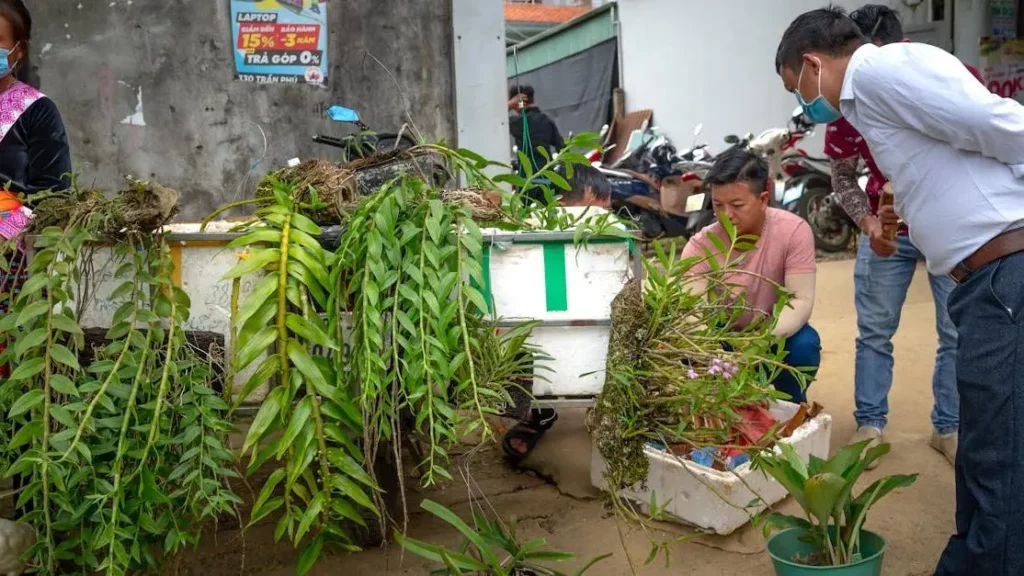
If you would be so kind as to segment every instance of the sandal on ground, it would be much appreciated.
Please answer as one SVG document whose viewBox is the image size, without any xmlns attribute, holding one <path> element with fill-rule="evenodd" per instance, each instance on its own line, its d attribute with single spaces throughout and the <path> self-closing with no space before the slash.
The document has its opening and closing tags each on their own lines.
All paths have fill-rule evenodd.
<svg viewBox="0 0 1024 576">
<path fill-rule="evenodd" d="M 522 461 L 533 450 L 537 443 L 558 419 L 558 414 L 550 407 L 531 411 L 531 418 L 529 422 L 517 424 L 504 435 L 502 442 L 503 449 L 507 457 L 515 463 Z M 526 445 L 526 451 L 522 452 L 516 449 L 511 442 L 517 439 L 521 441 Z"/>
</svg>

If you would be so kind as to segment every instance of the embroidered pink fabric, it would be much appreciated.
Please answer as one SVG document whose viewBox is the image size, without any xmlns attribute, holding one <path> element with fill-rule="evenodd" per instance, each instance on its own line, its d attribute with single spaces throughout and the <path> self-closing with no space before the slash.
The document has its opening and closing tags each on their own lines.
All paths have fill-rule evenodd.
<svg viewBox="0 0 1024 576">
<path fill-rule="evenodd" d="M 18 81 L 0 95 L 0 142 L 5 137 L 24 112 L 34 103 L 45 95 L 23 82 Z M 29 213 L 22 207 L 17 210 L 0 213 L 0 235 L 7 239 L 17 236 L 27 225 L 29 221 Z"/>
</svg>

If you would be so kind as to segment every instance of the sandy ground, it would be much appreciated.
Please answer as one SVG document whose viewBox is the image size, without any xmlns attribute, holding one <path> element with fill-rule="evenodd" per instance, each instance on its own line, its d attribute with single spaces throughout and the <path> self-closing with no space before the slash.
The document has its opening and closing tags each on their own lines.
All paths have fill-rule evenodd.
<svg viewBox="0 0 1024 576">
<path fill-rule="evenodd" d="M 543 538 L 555 549 L 573 552 L 583 559 L 610 553 L 612 557 L 587 572 L 594 576 L 630 575 L 630 557 L 639 575 L 678 575 L 767 574 L 771 569 L 760 532 L 748 527 L 726 538 L 706 537 L 673 545 L 670 566 L 666 568 L 663 557 L 648 567 L 643 565 L 651 546 L 643 534 L 627 530 L 622 535 L 589 482 L 590 439 L 582 425 L 582 414 L 566 411 L 527 464 L 541 473 L 513 471 L 491 447 L 468 458 L 471 477 L 492 506 L 505 517 L 518 516 L 520 530 L 526 539 Z M 954 494 L 952 466 L 927 446 L 930 434 L 931 378 L 936 343 L 933 305 L 923 266 L 911 286 L 896 339 L 896 365 L 887 438 L 893 450 L 877 470 L 866 474 L 865 483 L 887 473 L 921 473 L 916 485 L 889 496 L 869 517 L 867 526 L 887 536 L 889 543 L 885 559 L 885 575 L 930 575 L 953 527 Z M 819 378 L 808 394 L 834 416 L 833 450 L 853 433 L 853 373 L 856 326 L 852 298 L 853 260 L 821 263 L 813 323 L 821 334 L 824 351 Z M 287 544 L 273 544 L 271 528 L 249 531 L 242 548 L 238 531 L 222 526 L 222 530 L 182 563 L 180 573 L 293 575 L 295 554 Z M 339 554 L 323 559 L 313 574 L 377 575 L 428 574 L 428 565 L 394 547 L 351 554 Z M 450 546 L 460 542 L 456 533 L 441 522 L 417 510 L 418 502 L 410 502 L 410 536 Z M 468 510 L 469 493 L 464 482 L 414 495 L 434 499 L 465 515 Z M 793 511 L 794 505 L 787 501 L 781 509 Z M 560 569 L 571 573 L 577 566 L 567 565 Z"/>
</svg>

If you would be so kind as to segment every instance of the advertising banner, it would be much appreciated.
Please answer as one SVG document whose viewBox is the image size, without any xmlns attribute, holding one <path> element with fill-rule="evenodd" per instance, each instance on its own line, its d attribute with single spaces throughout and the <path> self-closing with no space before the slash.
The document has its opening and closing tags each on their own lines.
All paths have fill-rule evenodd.
<svg viewBox="0 0 1024 576">
<path fill-rule="evenodd" d="M 981 42 L 980 61 L 979 69 L 986 85 L 992 92 L 1006 98 L 1010 98 L 1024 103 L 1024 40 L 991 38 L 983 38 Z"/>
<path fill-rule="evenodd" d="M 327 0 L 231 0 L 232 37 L 235 58 L 236 80 L 264 84 L 308 84 L 324 87 L 327 83 L 328 53 Z"/>
</svg>

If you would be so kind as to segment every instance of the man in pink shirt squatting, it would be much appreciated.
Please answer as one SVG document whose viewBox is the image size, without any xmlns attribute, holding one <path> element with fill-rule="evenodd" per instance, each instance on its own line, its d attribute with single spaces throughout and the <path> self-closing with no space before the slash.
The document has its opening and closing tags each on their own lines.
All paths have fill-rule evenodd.
<svg viewBox="0 0 1024 576">
<path fill-rule="evenodd" d="M 808 224 L 801 218 L 789 212 L 769 207 L 769 167 L 763 159 L 747 150 L 735 148 L 722 153 L 715 161 L 704 182 L 711 190 L 714 209 L 720 221 L 692 236 L 683 251 L 683 258 L 717 255 L 718 251 L 709 236 L 715 235 L 728 247 L 731 241 L 720 222 L 726 216 L 734 225 L 738 236 L 758 236 L 753 249 L 740 255 L 735 267 L 751 274 L 738 273 L 728 279 L 745 294 L 744 304 L 750 309 L 738 318 L 735 328 L 743 328 L 759 316 L 771 316 L 777 301 L 776 284 L 783 286 L 794 295 L 777 320 L 773 332 L 785 338 L 786 364 L 804 370 L 812 380 L 820 363 L 820 337 L 808 323 L 813 309 L 816 268 L 813 233 Z M 806 396 L 796 377 L 788 371 L 779 375 L 772 384 L 779 391 L 788 394 L 794 402 L 805 402 Z M 704 260 L 691 269 L 691 274 L 701 274 L 710 271 L 710 264 Z"/>
<path fill-rule="evenodd" d="M 871 440 L 873 445 L 882 441 L 888 413 L 888 395 L 893 382 L 893 336 L 899 324 L 901 310 L 918 263 L 924 259 L 919 249 L 911 242 L 905 225 L 900 225 L 896 242 L 886 241 L 881 234 L 881 224 L 877 216 L 881 188 L 887 180 L 877 166 L 865 140 L 845 118 L 828 123 L 825 139 L 825 152 L 832 160 L 833 183 L 839 203 L 863 231 L 857 254 L 854 280 L 858 330 L 854 378 L 855 414 L 858 430 L 849 443 Z M 956 382 L 956 357 L 957 335 L 946 305 L 955 282 L 947 276 L 930 274 L 929 279 L 935 307 L 938 344 L 932 382 L 933 397 L 931 446 L 953 464 L 958 444 L 959 398 Z M 898 13 L 885 5 L 868 4 L 849 15 L 856 25 L 875 45 L 880 46 L 906 41 Z M 865 193 L 858 184 L 858 162 L 862 158 L 870 174 Z M 981 77 L 977 70 L 964 64 L 981 83 Z M 879 460 L 875 460 L 869 468 L 877 467 Z"/>
</svg>

